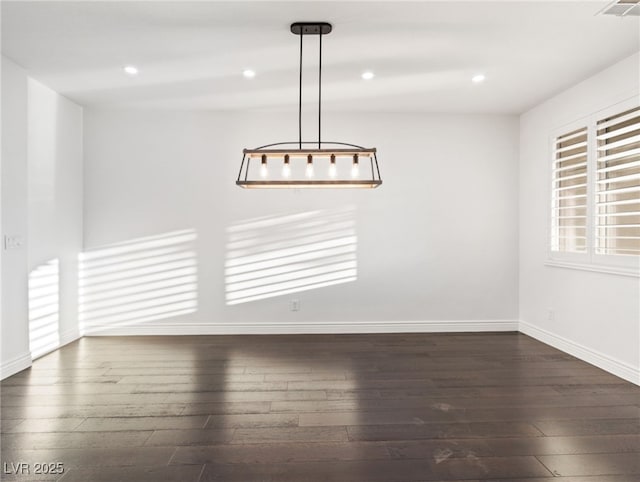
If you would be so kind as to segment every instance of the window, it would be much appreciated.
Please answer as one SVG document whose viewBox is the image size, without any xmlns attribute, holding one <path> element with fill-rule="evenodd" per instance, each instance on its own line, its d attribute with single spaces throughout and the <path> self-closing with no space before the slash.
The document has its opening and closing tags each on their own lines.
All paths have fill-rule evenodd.
<svg viewBox="0 0 640 482">
<path fill-rule="evenodd" d="M 554 261 L 577 263 L 585 267 L 621 267 L 637 274 L 640 263 L 640 108 L 635 100 L 633 105 L 618 106 L 599 113 L 561 130 L 553 137 L 552 164 L 550 258 Z"/>
<path fill-rule="evenodd" d="M 595 218 L 596 231 L 595 242 L 595 251 L 599 254 L 622 255 L 640 255 L 640 108 L 636 108 L 602 120 L 597 123 L 597 152 Z"/>
<path fill-rule="evenodd" d="M 553 169 L 552 208 L 553 223 L 552 250 L 564 252 L 586 252 L 587 248 L 587 128 L 584 127 L 560 136 L 555 140 L 555 157 Z"/>
</svg>

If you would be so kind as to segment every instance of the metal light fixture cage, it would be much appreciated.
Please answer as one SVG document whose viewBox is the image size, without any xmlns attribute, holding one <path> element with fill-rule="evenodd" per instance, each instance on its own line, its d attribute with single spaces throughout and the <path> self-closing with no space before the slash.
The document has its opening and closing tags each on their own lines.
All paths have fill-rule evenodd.
<svg viewBox="0 0 640 482">
<path fill-rule="evenodd" d="M 267 145 L 254 149 L 244 149 L 242 161 L 236 184 L 245 188 L 374 188 L 382 184 L 375 148 L 367 148 L 351 144 L 336 142 L 323 143 L 322 148 L 286 148 L 298 144 L 298 142 L 284 142 Z M 303 142 L 302 144 L 317 144 L 314 142 Z"/>
<path fill-rule="evenodd" d="M 254 149 L 244 149 L 236 184 L 244 188 L 376 188 L 382 184 L 378 163 L 376 148 L 367 148 L 350 143 L 321 141 L 321 113 L 322 37 L 332 31 L 331 24 L 324 22 L 296 22 L 291 25 L 291 33 L 300 36 L 300 59 L 298 121 L 299 140 L 295 142 L 283 142 L 265 145 Z M 303 39 L 304 35 L 319 35 L 318 102 L 318 140 L 311 142 L 302 141 L 302 67 Z"/>
</svg>

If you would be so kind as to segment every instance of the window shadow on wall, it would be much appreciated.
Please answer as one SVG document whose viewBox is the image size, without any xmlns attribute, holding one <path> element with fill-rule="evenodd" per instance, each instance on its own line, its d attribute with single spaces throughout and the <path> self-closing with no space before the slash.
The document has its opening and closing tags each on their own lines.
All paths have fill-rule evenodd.
<svg viewBox="0 0 640 482">
<path fill-rule="evenodd" d="M 33 360 L 57 348 L 60 343 L 59 327 L 60 295 L 59 260 L 53 259 L 39 266 L 30 272 L 28 280 L 28 301 L 30 349 Z"/>
<path fill-rule="evenodd" d="M 279 216 L 272 216 L 242 221 L 234 224 L 227 229 L 227 240 L 225 269 L 226 305 L 239 304 L 357 280 L 357 242 L 354 206 L 336 209 L 318 210 Z"/>
<path fill-rule="evenodd" d="M 81 331 L 89 333 L 123 326 L 134 325 L 195 312 L 197 308 L 198 287 L 196 246 L 197 234 L 195 230 L 188 229 L 123 242 L 85 251 L 80 257 L 79 294 L 79 313 Z"/>
</svg>

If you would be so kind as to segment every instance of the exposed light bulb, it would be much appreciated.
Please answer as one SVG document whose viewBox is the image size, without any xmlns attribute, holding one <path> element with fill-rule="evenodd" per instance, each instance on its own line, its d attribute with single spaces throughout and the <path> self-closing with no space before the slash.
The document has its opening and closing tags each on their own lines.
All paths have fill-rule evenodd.
<svg viewBox="0 0 640 482">
<path fill-rule="evenodd" d="M 336 159 L 336 158 L 335 154 L 332 154 L 330 159 L 329 174 L 330 178 L 335 178 L 337 174 Z"/>
<path fill-rule="evenodd" d="M 289 154 L 286 154 L 284 158 L 284 163 L 282 171 L 282 176 L 286 178 L 290 177 L 291 173 L 290 164 L 289 165 L 290 158 Z"/>
<path fill-rule="evenodd" d="M 313 166 L 313 158 L 311 154 L 309 154 L 307 159 L 306 176 L 309 177 L 313 177 L 314 173 Z"/>
<path fill-rule="evenodd" d="M 356 179 L 359 175 L 359 162 L 358 155 L 356 152 L 353 157 L 353 163 L 351 171 L 351 176 Z"/>
<path fill-rule="evenodd" d="M 309 177 L 313 177 L 314 173 L 313 165 L 312 164 L 308 164 L 306 168 L 306 176 Z"/>
<path fill-rule="evenodd" d="M 260 176 L 263 178 L 267 177 L 268 172 L 267 165 L 267 159 L 266 155 L 263 154 L 261 160 Z"/>
</svg>

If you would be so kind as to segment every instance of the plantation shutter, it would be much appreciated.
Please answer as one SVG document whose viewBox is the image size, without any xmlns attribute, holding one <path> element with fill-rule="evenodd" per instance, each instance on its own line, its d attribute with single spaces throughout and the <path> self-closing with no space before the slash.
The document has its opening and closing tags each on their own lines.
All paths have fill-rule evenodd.
<svg viewBox="0 0 640 482">
<path fill-rule="evenodd" d="M 554 149 L 553 180 L 552 193 L 552 232 L 551 247 L 552 251 L 586 253 L 587 246 L 587 128 L 583 127 L 555 138 Z"/>
<path fill-rule="evenodd" d="M 597 121 L 597 154 L 595 204 L 595 250 L 596 254 L 617 255 L 640 255 L 640 107 Z"/>
</svg>

